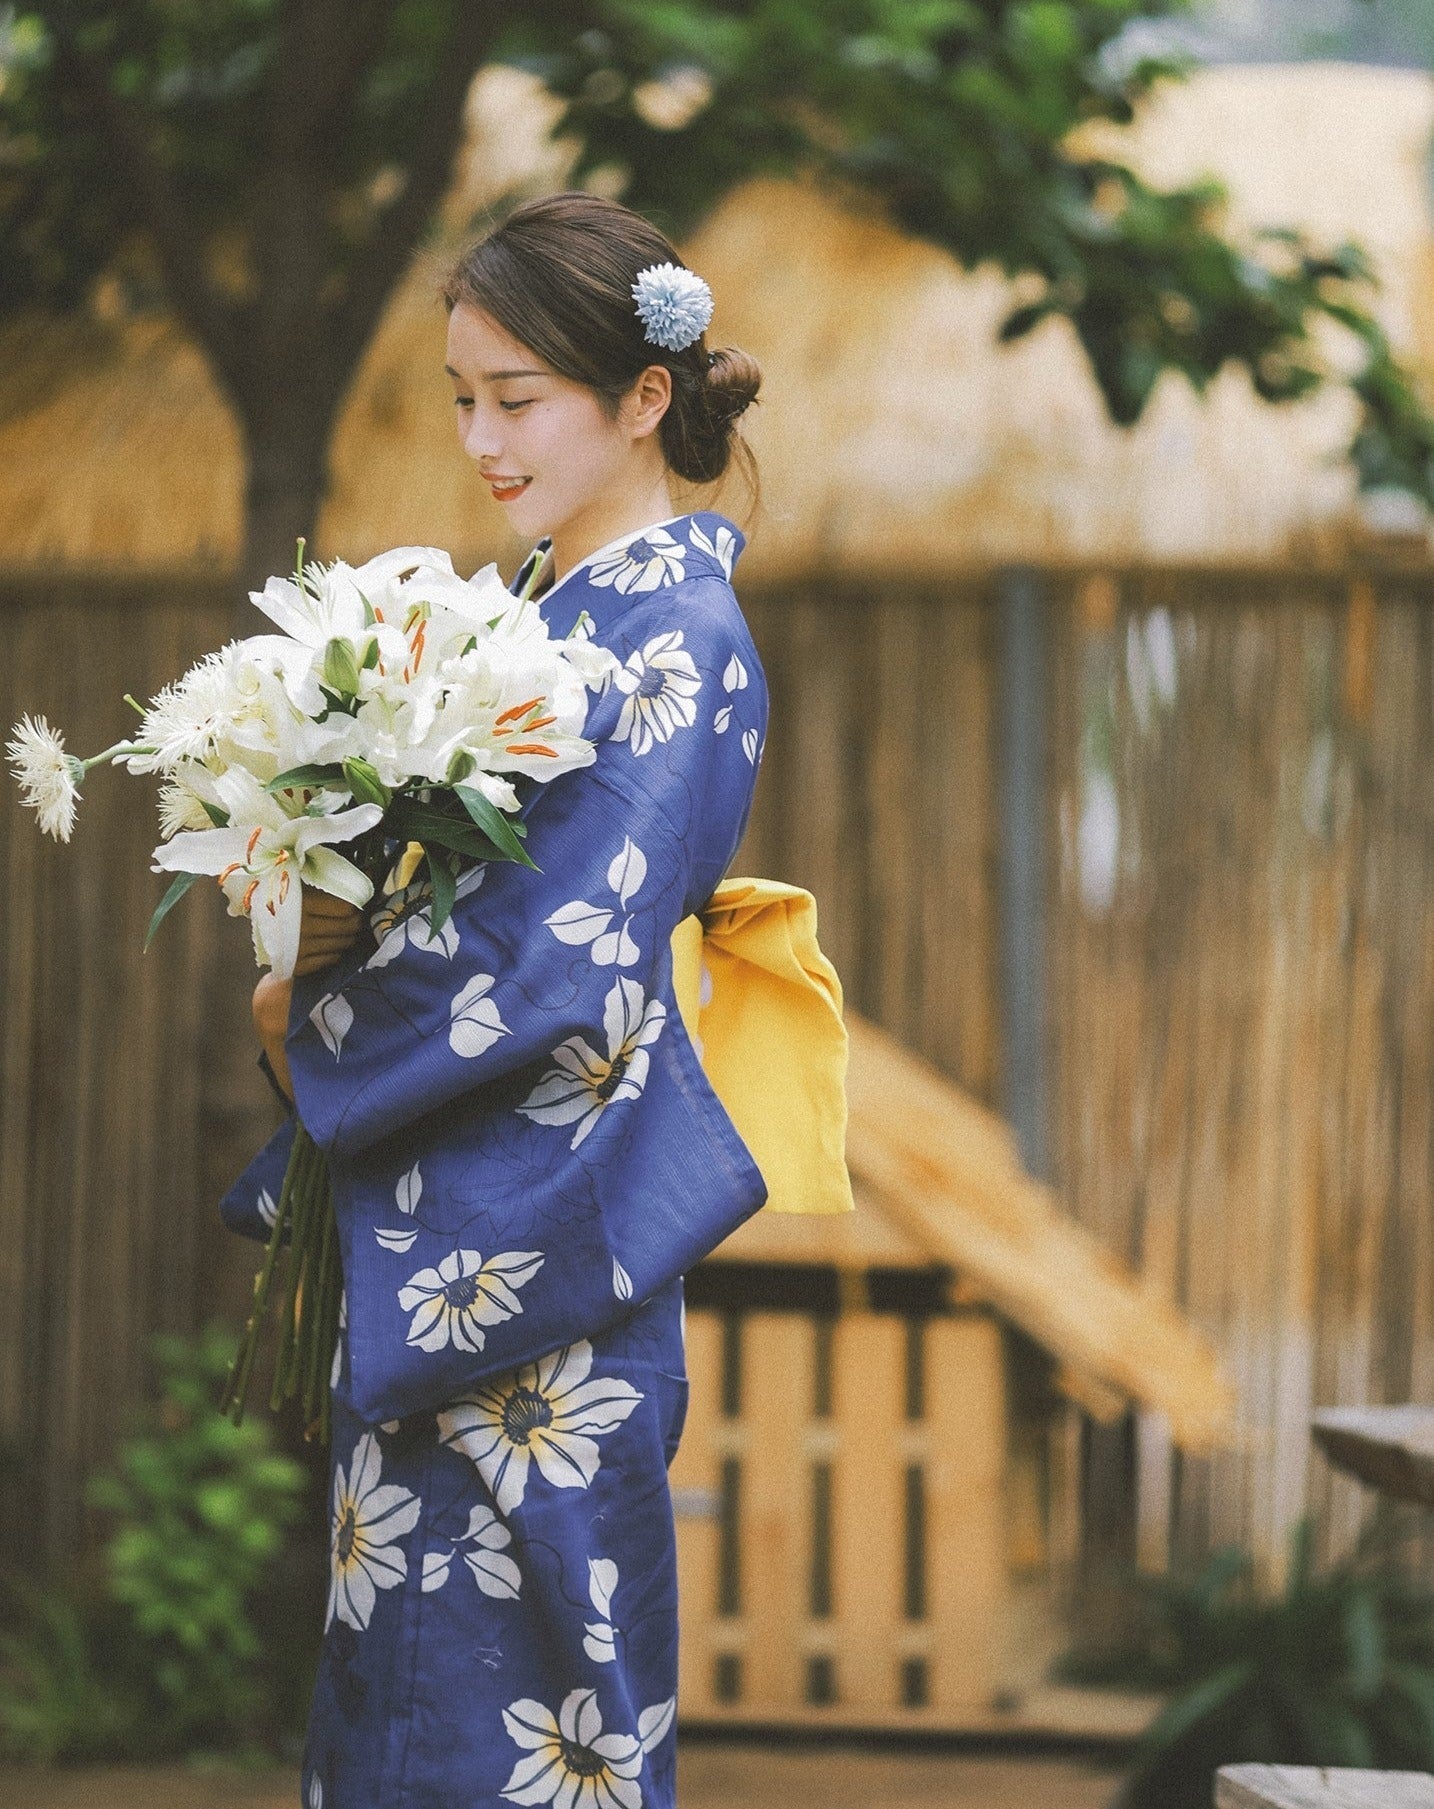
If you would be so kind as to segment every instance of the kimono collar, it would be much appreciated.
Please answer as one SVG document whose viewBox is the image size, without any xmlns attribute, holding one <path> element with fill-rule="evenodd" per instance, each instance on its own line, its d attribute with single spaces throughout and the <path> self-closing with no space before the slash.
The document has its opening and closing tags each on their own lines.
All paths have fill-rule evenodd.
<svg viewBox="0 0 1434 1809">
<path fill-rule="evenodd" d="M 564 633 L 584 610 L 598 619 L 611 616 L 642 595 L 688 576 L 716 574 L 727 580 L 746 539 L 730 520 L 713 510 L 679 515 L 629 531 L 584 557 L 535 600 L 556 633 Z M 551 564 L 551 538 L 546 536 L 536 544 L 521 565 L 509 588 L 516 595 L 528 595 Z M 636 555 L 650 549 L 651 557 L 644 560 Z M 635 543 L 646 540 L 649 548 L 639 549 Z"/>
</svg>

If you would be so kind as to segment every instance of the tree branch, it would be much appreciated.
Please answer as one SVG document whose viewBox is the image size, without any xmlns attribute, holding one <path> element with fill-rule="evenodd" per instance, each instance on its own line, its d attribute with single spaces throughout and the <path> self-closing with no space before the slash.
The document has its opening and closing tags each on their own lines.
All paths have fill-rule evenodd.
<svg viewBox="0 0 1434 1809">
<path fill-rule="evenodd" d="M 345 298 L 336 306 L 329 343 L 335 369 L 346 376 L 355 367 L 397 282 L 401 278 L 449 182 L 460 141 L 464 105 L 471 83 L 495 40 L 499 26 L 491 7 L 466 0 L 458 9 L 450 40 L 438 54 L 437 75 L 425 105 L 424 125 L 409 162 L 405 186 L 375 220 L 366 253 L 354 264 Z"/>
<path fill-rule="evenodd" d="M 56 8 L 45 16 L 55 43 L 59 67 L 90 104 L 116 153 L 117 163 L 137 192 L 145 221 L 154 239 L 171 301 L 204 347 L 225 384 L 233 391 L 238 373 L 238 343 L 230 308 L 207 281 L 198 252 L 199 235 L 174 178 L 158 156 L 143 122 L 133 107 L 113 90 L 104 72 L 78 43 L 72 25 Z"/>
</svg>

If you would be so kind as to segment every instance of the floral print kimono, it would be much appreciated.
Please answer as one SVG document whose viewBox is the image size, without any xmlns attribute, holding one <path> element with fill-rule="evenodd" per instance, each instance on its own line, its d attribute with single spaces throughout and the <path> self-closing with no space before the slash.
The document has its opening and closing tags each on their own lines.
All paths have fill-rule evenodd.
<svg viewBox="0 0 1434 1809">
<path fill-rule="evenodd" d="M 299 1118 L 328 1154 L 346 1286 L 332 1378 L 331 1587 L 303 1763 L 305 1809 L 471 1809 L 508 1803 L 574 1809 L 664 1809 L 674 1803 L 677 1609 L 673 1516 L 667 1476 L 686 1408 L 681 1275 L 764 1202 L 764 1180 L 705 1078 L 673 998 L 670 939 L 677 922 L 704 905 L 728 867 L 746 825 L 766 727 L 765 680 L 729 580 L 744 537 L 720 514 L 699 511 L 653 526 L 591 554 L 538 600 L 554 633 L 584 632 L 622 662 L 588 709 L 596 762 L 533 790 L 526 846 L 540 871 L 493 861 L 465 875 L 451 921 L 432 936 L 423 886 L 375 902 L 371 938 L 338 965 L 296 982 L 287 1048 Z M 292 1135 L 291 1119 L 245 1171 L 220 1208 L 232 1229 L 267 1238 Z M 548 550 L 540 543 L 513 582 L 521 594 Z"/>
</svg>

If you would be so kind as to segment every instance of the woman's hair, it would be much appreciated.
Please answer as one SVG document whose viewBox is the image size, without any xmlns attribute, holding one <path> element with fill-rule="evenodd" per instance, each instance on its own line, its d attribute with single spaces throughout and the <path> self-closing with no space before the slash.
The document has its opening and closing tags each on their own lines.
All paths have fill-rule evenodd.
<svg viewBox="0 0 1434 1809">
<path fill-rule="evenodd" d="M 676 352 L 647 341 L 631 290 L 638 273 L 651 264 L 682 262 L 669 240 L 641 215 L 615 202 L 578 191 L 555 194 L 519 206 L 491 232 L 465 250 L 440 279 L 439 290 L 450 313 L 460 300 L 484 312 L 561 376 L 592 388 L 610 418 L 644 367 L 661 363 L 671 374 L 673 396 L 658 428 L 662 450 L 669 468 L 684 480 L 703 485 L 723 477 L 734 455 L 755 489 L 755 461 L 737 426 L 738 417 L 757 397 L 762 374 L 756 360 L 734 347 L 708 351 L 704 336 Z"/>
</svg>

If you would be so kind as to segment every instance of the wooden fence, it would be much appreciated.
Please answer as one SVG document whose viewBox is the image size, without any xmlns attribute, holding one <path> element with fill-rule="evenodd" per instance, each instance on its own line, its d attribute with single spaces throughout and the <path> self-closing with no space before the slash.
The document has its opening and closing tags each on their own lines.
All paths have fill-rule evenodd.
<svg viewBox="0 0 1434 1809">
<path fill-rule="evenodd" d="M 1035 573 L 1046 640 L 1043 694 L 1032 700 L 1046 735 L 1044 952 L 1054 1173 L 1075 1212 L 1185 1304 L 1225 1351 L 1242 1389 L 1241 1445 L 1226 1457 L 1181 1464 L 1155 1424 L 1090 1446 L 1089 1487 L 1119 1482 L 1129 1537 L 1151 1564 L 1234 1536 L 1271 1556 L 1303 1502 L 1320 1506 L 1331 1543 L 1349 1539 L 1359 1498 L 1310 1455 L 1305 1422 L 1312 1403 L 1429 1397 L 1434 1381 L 1434 1145 L 1429 1084 L 1434 988 L 1434 584 L 1429 576 Z M 147 956 L 138 952 L 160 880 L 147 872 L 153 813 L 133 781 L 98 779 L 68 851 L 44 842 L 7 795 L 0 811 L 0 984 L 5 1020 L 0 1128 L 0 1507 L 27 1553 L 59 1561 L 82 1539 L 81 1481 L 112 1440 L 118 1406 L 141 1391 L 146 1333 L 242 1309 L 257 1247 L 228 1236 L 213 1210 L 218 1191 L 274 1120 L 246 1024 L 249 949 L 210 891 L 186 901 Z M 770 736 L 751 831 L 736 866 L 809 885 L 850 1000 L 986 1101 L 1001 1104 L 1000 863 L 997 576 L 924 586 L 848 584 L 743 593 L 773 693 Z M 149 691 L 227 633 L 226 604 L 214 581 L 52 583 L 0 581 L 9 658 L 0 672 L 0 717 L 44 709 L 85 749 L 125 731 L 118 695 Z"/>
<path fill-rule="evenodd" d="M 681 1600 L 680 1710 L 686 1718 L 944 1727 L 984 1717 L 1001 1681 L 1002 1587 L 1007 1565 L 1002 1505 L 1006 1431 L 1000 1326 L 984 1314 L 928 1319 L 850 1311 L 830 1319 L 794 1312 L 725 1314 L 697 1309 L 686 1316 L 690 1409 L 672 1475 L 677 1516 Z"/>
</svg>

